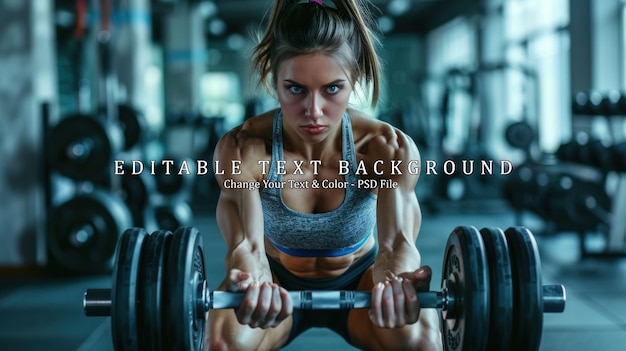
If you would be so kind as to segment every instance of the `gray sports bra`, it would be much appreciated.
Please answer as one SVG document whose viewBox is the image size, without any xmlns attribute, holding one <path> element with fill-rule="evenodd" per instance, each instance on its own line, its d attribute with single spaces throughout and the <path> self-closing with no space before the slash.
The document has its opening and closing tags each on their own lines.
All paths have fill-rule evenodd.
<svg viewBox="0 0 626 351">
<path fill-rule="evenodd" d="M 336 257 L 352 253 L 362 246 L 372 233 L 376 222 L 376 195 L 367 189 L 357 187 L 358 177 L 355 173 L 357 165 L 351 123 L 347 113 L 342 116 L 342 159 L 349 161 L 349 173 L 344 176 L 347 183 L 344 200 L 339 207 L 332 211 L 320 213 L 303 213 L 295 211 L 286 206 L 281 195 L 281 188 L 264 188 L 260 191 L 264 218 L 264 226 L 265 236 L 280 250 L 293 256 L 308 257 Z M 272 159 L 267 178 L 269 182 L 278 182 L 282 181 L 282 175 L 277 173 L 276 160 L 283 160 L 282 112 L 278 110 L 273 121 L 273 134 Z"/>
</svg>

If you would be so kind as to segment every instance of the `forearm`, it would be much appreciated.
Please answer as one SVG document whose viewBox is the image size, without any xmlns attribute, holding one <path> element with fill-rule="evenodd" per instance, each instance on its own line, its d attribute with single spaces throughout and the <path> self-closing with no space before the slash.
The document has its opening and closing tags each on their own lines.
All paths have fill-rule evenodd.
<svg viewBox="0 0 626 351">
<path fill-rule="evenodd" d="M 244 242 L 229 250 L 225 258 L 225 265 L 227 270 L 236 269 L 250 273 L 254 280 L 272 282 L 272 276 L 267 257 L 264 248 L 257 245 L 252 245 L 248 242 Z"/>
<path fill-rule="evenodd" d="M 415 243 L 421 226 L 421 212 L 416 198 L 411 186 L 405 186 L 406 189 L 379 189 L 379 202 L 377 210 L 379 253 L 374 266 L 373 276 L 376 282 L 384 281 L 388 277 L 408 272 L 413 272 L 421 266 L 421 258 Z"/>
<path fill-rule="evenodd" d="M 389 245 L 381 244 L 379 250 L 377 257 L 373 266 L 373 277 L 374 283 L 385 281 L 388 278 L 402 273 L 414 271 L 421 266 L 421 256 L 414 243 L 404 235 L 399 235 L 397 240 L 393 243 Z"/>
<path fill-rule="evenodd" d="M 266 281 L 272 281 L 271 273 L 265 251 L 263 236 L 263 218 L 260 209 L 260 199 L 250 196 L 253 194 L 229 193 L 223 191 L 216 210 L 217 222 L 227 247 L 225 258 L 225 267 L 228 272 L 235 269 L 250 273 L 253 280 Z"/>
</svg>

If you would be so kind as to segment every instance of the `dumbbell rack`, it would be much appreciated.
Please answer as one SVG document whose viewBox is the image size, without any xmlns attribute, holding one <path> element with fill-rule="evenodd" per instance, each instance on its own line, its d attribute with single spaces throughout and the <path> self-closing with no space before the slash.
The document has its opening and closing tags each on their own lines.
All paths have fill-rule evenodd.
<svg viewBox="0 0 626 351">
<path fill-rule="evenodd" d="M 603 145 L 600 140 L 590 137 L 577 145 L 574 138 L 567 144 L 562 145 L 561 148 L 573 148 L 574 159 L 569 161 L 597 168 L 606 175 L 613 173 L 617 179 L 616 191 L 612 195 L 612 200 L 606 238 L 607 244 L 605 250 L 598 252 L 591 252 L 586 246 L 588 231 L 579 231 L 581 257 L 607 258 L 608 259 L 626 257 L 626 207 L 623 207 L 626 202 L 626 137 L 623 132 L 626 114 L 626 93 L 618 90 L 613 90 L 603 93 L 598 91 L 578 92 L 574 95 L 572 103 L 572 115 L 581 119 L 586 123 L 590 123 L 591 118 L 602 118 L 608 126 L 609 133 L 613 132 L 610 145 Z M 620 135 L 620 128 L 615 128 L 616 122 L 622 126 Z"/>
</svg>

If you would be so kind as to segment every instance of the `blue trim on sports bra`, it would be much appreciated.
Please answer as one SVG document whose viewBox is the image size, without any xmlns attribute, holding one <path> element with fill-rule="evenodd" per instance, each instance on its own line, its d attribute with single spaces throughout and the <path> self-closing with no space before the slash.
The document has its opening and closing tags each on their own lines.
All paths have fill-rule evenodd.
<svg viewBox="0 0 626 351">
<path fill-rule="evenodd" d="M 278 249 L 283 252 L 292 256 L 301 257 L 337 257 L 344 256 L 350 254 L 354 252 L 364 245 L 370 237 L 371 233 L 359 242 L 352 246 L 343 248 L 335 249 L 297 249 L 285 247 L 278 244 L 272 241 L 272 244 Z"/>
</svg>

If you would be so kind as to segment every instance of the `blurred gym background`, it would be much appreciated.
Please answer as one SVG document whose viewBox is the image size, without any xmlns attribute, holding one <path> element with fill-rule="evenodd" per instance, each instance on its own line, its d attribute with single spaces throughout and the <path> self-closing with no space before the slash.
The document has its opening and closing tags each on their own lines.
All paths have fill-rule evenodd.
<svg viewBox="0 0 626 351">
<path fill-rule="evenodd" d="M 215 222 L 214 207 L 219 191 L 210 170 L 214 145 L 225 132 L 251 116 L 277 106 L 276 100 L 257 87 L 249 65 L 253 33 L 260 28 L 270 0 L 0 0 L 0 229 L 0 345 L 7 350 L 112 350 L 109 320 L 82 316 L 82 292 L 88 287 L 109 287 L 113 251 L 120 231 L 131 226 L 170 229 L 193 224 L 203 232 L 210 287 L 222 280 L 224 247 Z M 506 227 L 525 224 L 535 233 L 542 256 L 544 282 L 566 284 L 569 300 L 564 314 L 545 316 L 542 350 L 619 350 L 626 342 L 626 81 L 626 4 L 621 0 L 374 0 L 376 18 L 384 37 L 380 52 L 386 67 L 381 103 L 374 109 L 369 108 L 365 92 L 354 96 L 353 104 L 402 129 L 418 143 L 423 160 L 434 161 L 439 175 L 423 174 L 416 189 L 425 217 L 418 243 L 425 263 L 434 267 L 433 290 L 438 288 L 446 236 L 458 225 Z M 330 331 L 312 330 L 289 346 L 289 350 L 351 349 Z M 510 161 L 514 168 L 508 175 L 463 174 L 462 160 L 478 160 Z M 197 160 L 208 160 L 209 172 L 200 175 Z M 457 169 L 445 176 L 444 163 Z M 131 175 L 139 166 L 145 166 L 141 176 Z"/>
</svg>

